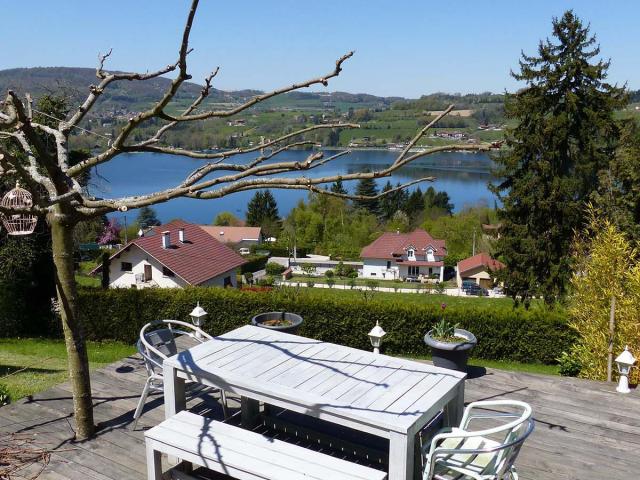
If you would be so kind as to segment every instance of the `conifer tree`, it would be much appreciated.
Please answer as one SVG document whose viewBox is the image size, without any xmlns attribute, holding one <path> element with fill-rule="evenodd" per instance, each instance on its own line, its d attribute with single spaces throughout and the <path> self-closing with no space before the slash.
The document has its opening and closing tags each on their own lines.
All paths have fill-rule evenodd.
<svg viewBox="0 0 640 480">
<path fill-rule="evenodd" d="M 553 20 L 553 38 L 540 43 L 537 56 L 522 55 L 519 73 L 511 73 L 515 79 L 527 83 L 524 89 L 506 96 L 505 109 L 508 118 L 517 120 L 517 126 L 506 131 L 506 152 L 496 158 L 497 168 L 496 175 L 502 182 L 491 187 L 503 202 L 501 238 L 498 243 L 498 251 L 508 268 L 502 271 L 506 287 L 512 298 L 527 301 L 532 295 L 541 294 L 548 304 L 563 296 L 571 273 L 569 251 L 574 232 L 584 224 L 585 204 L 597 184 L 599 171 L 608 167 L 618 134 L 612 113 L 626 103 L 624 90 L 605 82 L 609 63 L 595 58 L 600 54 L 595 38 L 572 11 L 567 11 L 562 18 Z"/>
<path fill-rule="evenodd" d="M 161 223 L 157 217 L 156 213 L 154 209 L 148 206 L 143 206 L 139 211 L 137 219 L 137 222 L 140 228 L 146 228 L 160 225 Z"/>
<path fill-rule="evenodd" d="M 332 184 L 330 188 L 331 192 L 345 195 L 348 193 L 346 189 L 343 184 L 342 180 L 338 179 Z"/>
<path fill-rule="evenodd" d="M 280 218 L 276 201 L 272 194 L 269 190 L 265 190 L 256 192 L 248 204 L 247 217 L 246 222 L 248 226 L 259 226 L 263 228 L 266 234 L 270 236 L 276 234 L 279 227 Z"/>
<path fill-rule="evenodd" d="M 364 196 L 371 197 L 379 194 L 375 179 L 369 178 L 363 178 L 358 181 L 355 191 L 355 195 L 360 196 Z M 364 209 L 377 216 L 380 216 L 380 202 L 378 199 L 364 200 L 357 199 L 353 201 L 356 208 Z"/>
</svg>

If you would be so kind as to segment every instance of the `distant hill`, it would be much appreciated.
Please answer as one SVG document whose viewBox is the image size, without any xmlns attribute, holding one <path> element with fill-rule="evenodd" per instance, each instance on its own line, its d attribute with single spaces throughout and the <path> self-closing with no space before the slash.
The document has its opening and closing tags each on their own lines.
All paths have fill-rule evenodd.
<svg viewBox="0 0 640 480">
<path fill-rule="evenodd" d="M 78 102 L 86 96 L 89 86 L 98 82 L 93 68 L 54 67 L 37 67 L 0 70 L 0 92 L 12 89 L 21 94 L 30 93 L 36 98 L 44 93 L 63 93 Z M 381 97 L 365 94 L 354 94 L 343 92 L 320 93 L 308 92 L 292 92 L 262 104 L 261 108 L 319 109 L 326 108 L 372 108 L 378 106 L 388 106 L 403 99 L 399 97 Z M 96 109 L 96 113 L 106 113 L 110 111 L 138 111 L 150 103 L 160 98 L 170 83 L 170 79 L 160 77 L 146 81 L 125 81 L 115 82 L 105 91 Z M 262 92 L 258 90 L 224 91 L 213 88 L 207 101 L 212 104 L 241 102 Z M 202 87 L 192 82 L 185 82 L 175 99 L 179 103 L 195 98 L 200 92 Z"/>
</svg>

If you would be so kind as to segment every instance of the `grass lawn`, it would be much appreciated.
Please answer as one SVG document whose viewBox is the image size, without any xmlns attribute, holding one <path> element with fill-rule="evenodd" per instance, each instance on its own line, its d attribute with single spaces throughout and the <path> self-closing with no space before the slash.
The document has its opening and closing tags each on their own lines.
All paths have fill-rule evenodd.
<svg viewBox="0 0 640 480">
<path fill-rule="evenodd" d="M 509 371 L 529 373 L 551 375 L 559 375 L 559 366 L 534 363 L 524 363 L 512 361 L 500 360 L 490 360 L 470 358 L 467 365 L 474 367 L 481 367 L 504 370 Z M 407 357 L 419 360 L 431 360 L 430 356 L 425 355 L 421 356 L 415 356 Z"/>
<path fill-rule="evenodd" d="M 415 289 L 426 290 L 429 288 L 434 288 L 435 284 L 431 283 L 423 284 L 416 282 L 396 282 L 392 280 L 356 278 L 355 281 L 357 286 L 367 286 L 367 281 L 372 282 L 370 281 L 376 282 L 379 287 L 390 288 Z M 306 283 L 310 280 L 309 277 L 302 275 L 294 275 L 287 281 L 294 282 Z M 327 283 L 327 276 L 319 276 L 317 277 L 311 277 L 311 280 L 317 284 L 321 283 L 323 284 Z M 349 279 L 341 279 L 337 277 L 333 277 L 336 283 L 342 285 L 348 285 Z M 444 284 L 445 288 L 451 288 L 456 287 L 455 281 L 446 281 Z"/>
<path fill-rule="evenodd" d="M 89 272 L 97 266 L 97 263 L 92 261 L 84 261 L 79 263 L 79 269 L 76 273 L 76 281 L 79 286 L 88 287 L 100 287 L 101 283 L 101 276 L 90 276 Z"/>
<path fill-rule="evenodd" d="M 48 339 L 0 339 L 0 384 L 7 385 L 12 401 L 41 391 L 67 380 L 67 372 L 66 353 L 64 341 Z M 135 351 L 135 347 L 119 342 L 88 342 L 88 351 L 91 368 L 99 368 L 131 354 Z"/>
<path fill-rule="evenodd" d="M 458 297 L 441 294 L 428 293 L 424 289 L 421 293 L 373 292 L 367 291 L 367 295 L 372 297 L 374 301 L 408 304 L 407 303 L 426 305 L 438 305 L 445 303 L 449 306 L 477 306 L 489 308 L 495 308 L 496 306 L 512 308 L 513 304 L 512 298 L 503 298 L 464 296 Z M 359 290 L 350 290 L 302 287 L 300 290 L 300 295 L 308 295 L 323 298 L 339 297 L 342 298 L 363 299 L 363 292 Z M 544 303 L 538 300 L 533 300 L 531 308 L 544 308 Z"/>
</svg>

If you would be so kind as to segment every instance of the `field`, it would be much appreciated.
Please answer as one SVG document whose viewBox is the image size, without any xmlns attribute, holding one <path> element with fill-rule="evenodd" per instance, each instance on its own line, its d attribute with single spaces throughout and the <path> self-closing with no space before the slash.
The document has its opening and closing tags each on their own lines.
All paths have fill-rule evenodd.
<svg viewBox="0 0 640 480">
<path fill-rule="evenodd" d="M 65 346 L 63 340 L 41 339 L 0 339 L 0 384 L 4 384 L 8 389 L 12 401 L 35 393 L 67 380 L 67 366 Z M 99 368 L 134 353 L 134 347 L 120 342 L 88 342 L 88 351 L 91 368 Z"/>
<path fill-rule="evenodd" d="M 373 281 L 375 281 L 379 287 L 388 288 L 393 288 L 395 287 L 405 289 L 426 290 L 434 287 L 434 284 L 424 284 L 409 282 L 395 282 L 391 280 L 386 280 L 378 279 Z M 305 284 L 309 281 L 308 277 L 301 275 L 294 275 L 289 281 Z M 327 277 L 322 277 L 311 277 L 312 281 L 317 284 L 327 284 Z M 336 285 L 349 285 L 349 280 L 345 278 L 341 279 L 337 277 L 334 277 Z M 367 286 L 367 279 L 357 278 L 356 281 L 356 285 L 361 286 Z M 453 288 L 456 286 L 455 281 L 444 282 L 445 288 Z"/>
</svg>

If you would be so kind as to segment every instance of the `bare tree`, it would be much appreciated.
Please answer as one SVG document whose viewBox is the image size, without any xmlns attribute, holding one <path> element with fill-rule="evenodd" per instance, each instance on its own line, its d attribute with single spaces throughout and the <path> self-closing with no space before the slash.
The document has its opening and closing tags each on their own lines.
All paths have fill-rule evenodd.
<svg viewBox="0 0 640 480">
<path fill-rule="evenodd" d="M 161 203 L 179 197 L 214 199 L 239 191 L 264 188 L 299 189 L 350 198 L 366 198 L 333 193 L 324 187 L 330 182 L 385 177 L 419 157 L 448 150 L 488 151 L 489 145 L 451 145 L 426 149 L 415 153 L 410 151 L 433 125 L 452 110 L 452 105 L 433 121 L 421 129 L 390 166 L 376 171 L 316 177 L 305 174 L 349 152 L 341 152 L 325 158 L 321 152 L 312 153 L 303 161 L 273 161 L 274 157 L 287 150 L 313 143 L 305 138 L 305 134 L 323 129 L 358 128 L 356 124 L 338 123 L 310 126 L 249 148 L 236 148 L 221 152 L 205 153 L 176 148 L 163 144 L 163 134 L 179 124 L 233 116 L 275 96 L 314 85 L 328 85 L 329 80 L 339 75 L 344 64 L 354 53 L 350 52 L 337 60 L 335 66 L 328 74 L 258 95 L 239 105 L 226 110 L 202 110 L 202 104 L 209 94 L 217 68 L 205 79 L 200 94 L 187 109 L 176 115 L 167 114 L 167 108 L 184 82 L 192 79 L 187 70 L 187 58 L 190 52 L 189 37 L 199 1 L 193 0 L 184 28 L 177 61 L 152 73 L 108 73 L 104 64 L 112 52 L 100 56 L 96 71 L 97 85 L 91 85 L 85 101 L 54 128 L 34 121 L 32 103 L 29 94 L 23 99 L 9 90 L 0 113 L 0 178 L 17 178 L 33 192 L 34 200 L 31 208 L 0 209 L 3 214 L 35 214 L 45 217 L 51 231 L 58 301 L 68 357 L 68 368 L 73 390 L 76 437 L 80 439 L 90 437 L 94 432 L 91 390 L 86 346 L 77 311 L 77 291 L 74 274 L 72 233 L 78 223 L 104 214 Z M 123 153 L 154 152 L 202 159 L 207 161 L 171 188 L 145 195 L 119 198 L 98 198 L 89 194 L 81 185 L 80 176 Z M 159 101 L 128 120 L 104 150 L 71 166 L 69 142 L 71 132 L 78 128 L 104 92 L 114 83 L 124 81 L 142 82 L 175 72 L 175 77 Z M 141 141 L 132 141 L 134 130 L 155 120 L 160 126 L 154 134 Z M 257 154 L 251 161 L 229 162 L 233 157 L 250 153 Z M 50 149 L 42 137 L 54 139 L 55 147 Z M 298 177 L 285 177 L 278 174 L 299 171 Z"/>
</svg>

